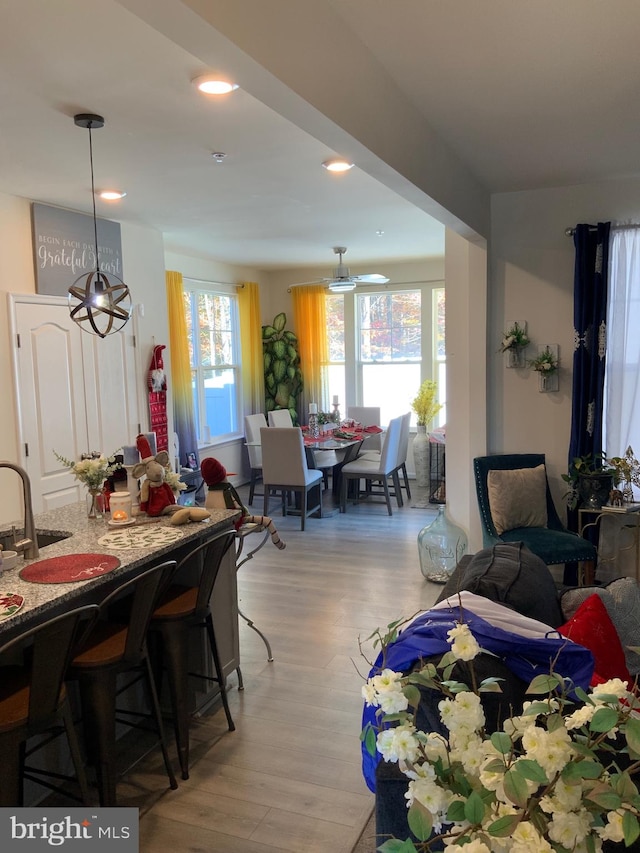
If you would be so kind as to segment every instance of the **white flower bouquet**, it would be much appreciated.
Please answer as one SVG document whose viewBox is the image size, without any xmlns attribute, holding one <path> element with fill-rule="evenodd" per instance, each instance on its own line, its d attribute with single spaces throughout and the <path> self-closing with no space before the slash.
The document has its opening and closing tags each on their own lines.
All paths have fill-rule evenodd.
<svg viewBox="0 0 640 853">
<path fill-rule="evenodd" d="M 547 347 L 533 359 L 529 361 L 529 367 L 535 371 L 543 374 L 550 375 L 554 374 L 559 368 L 559 363 L 557 355 Z"/>
<path fill-rule="evenodd" d="M 164 480 L 169 485 L 173 492 L 177 492 L 185 490 L 187 488 L 187 484 L 182 481 L 177 473 L 169 468 L 165 469 L 165 475 Z"/>
<path fill-rule="evenodd" d="M 501 730 L 488 735 L 480 697 L 483 692 L 500 691 L 498 679 L 490 678 L 476 684 L 472 661 L 481 650 L 467 625 L 461 622 L 447 634 L 451 648 L 436 666 L 430 663 L 406 676 L 388 668 L 369 678 L 362 691 L 366 704 L 376 708 L 376 726 L 369 725 L 361 735 L 371 756 L 377 750 L 387 762 L 395 762 L 409 779 L 407 797 L 409 829 L 419 841 L 388 839 L 377 849 L 383 853 L 410 853 L 439 849 L 453 853 L 598 853 L 606 839 L 628 846 L 640 836 L 640 792 L 634 780 L 640 770 L 640 701 L 621 679 L 612 679 L 586 692 L 553 672 L 536 677 L 527 689 L 533 700 L 525 702 L 521 711 L 506 718 Z M 438 708 L 447 736 L 415 729 L 415 711 L 420 700 L 420 688 L 430 688 L 443 694 Z M 472 687 L 451 677 L 459 661 L 469 673 Z"/>
<path fill-rule="evenodd" d="M 77 480 L 81 482 L 91 490 L 100 490 L 106 479 L 123 466 L 115 460 L 114 455 L 107 457 L 96 452 L 84 455 L 80 461 L 72 461 L 60 456 L 54 449 L 53 453 L 56 459 L 71 470 Z"/>
<path fill-rule="evenodd" d="M 529 339 L 524 327 L 521 326 L 515 321 L 504 334 L 501 345 L 500 350 L 503 353 L 511 349 L 517 349 L 526 347 L 529 343 Z"/>
</svg>

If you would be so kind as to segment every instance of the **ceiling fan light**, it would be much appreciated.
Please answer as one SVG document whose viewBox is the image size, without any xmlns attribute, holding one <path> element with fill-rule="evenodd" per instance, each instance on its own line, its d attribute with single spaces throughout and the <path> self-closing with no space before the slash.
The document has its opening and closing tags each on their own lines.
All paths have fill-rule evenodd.
<svg viewBox="0 0 640 853">
<path fill-rule="evenodd" d="M 110 190 L 103 190 L 96 193 L 101 199 L 109 201 L 120 200 L 128 194 L 124 191 Z"/>
<path fill-rule="evenodd" d="M 215 95 L 226 95 L 239 88 L 237 84 L 222 78 L 216 75 L 202 75 L 193 79 L 192 82 L 198 90 L 206 94 Z"/>
<path fill-rule="evenodd" d="M 332 158 L 323 162 L 322 165 L 327 171 L 338 173 L 349 171 L 355 165 L 344 158 L 335 157 L 337 158 Z"/>
<path fill-rule="evenodd" d="M 336 293 L 346 292 L 350 292 L 356 288 L 356 283 L 353 281 L 331 281 L 328 286 L 329 290 Z"/>
</svg>

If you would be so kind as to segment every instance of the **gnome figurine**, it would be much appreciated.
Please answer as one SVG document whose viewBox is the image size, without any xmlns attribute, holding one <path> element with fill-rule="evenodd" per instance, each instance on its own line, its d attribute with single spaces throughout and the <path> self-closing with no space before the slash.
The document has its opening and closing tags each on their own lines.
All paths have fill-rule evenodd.
<svg viewBox="0 0 640 853">
<path fill-rule="evenodd" d="M 135 465 L 132 470 L 132 474 L 137 480 L 146 474 L 146 478 L 142 484 L 140 494 L 140 510 L 150 516 L 157 516 L 171 514 L 181 509 L 176 503 L 175 496 L 169 484 L 165 482 L 165 474 L 169 461 L 169 454 L 165 451 L 161 451 L 153 457 L 148 440 L 144 434 L 139 434 L 136 439 L 136 445 L 141 457 L 141 462 Z"/>
</svg>

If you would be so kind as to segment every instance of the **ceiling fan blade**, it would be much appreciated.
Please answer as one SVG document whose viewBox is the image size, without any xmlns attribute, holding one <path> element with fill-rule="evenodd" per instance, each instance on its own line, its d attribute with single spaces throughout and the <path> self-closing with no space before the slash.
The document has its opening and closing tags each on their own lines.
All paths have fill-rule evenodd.
<svg viewBox="0 0 640 853">
<path fill-rule="evenodd" d="M 389 278 L 383 275 L 379 274 L 365 274 L 363 275 L 355 275 L 351 277 L 355 280 L 360 283 L 374 283 L 383 284 L 389 282 Z"/>
</svg>

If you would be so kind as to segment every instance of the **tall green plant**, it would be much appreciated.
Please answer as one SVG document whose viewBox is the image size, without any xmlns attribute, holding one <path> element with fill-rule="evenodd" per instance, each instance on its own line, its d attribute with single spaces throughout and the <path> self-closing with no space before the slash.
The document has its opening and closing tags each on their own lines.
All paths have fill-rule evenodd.
<svg viewBox="0 0 640 853">
<path fill-rule="evenodd" d="M 286 313 L 280 313 L 275 316 L 272 325 L 264 325 L 262 329 L 265 387 L 265 412 L 280 409 L 288 409 L 294 424 L 298 424 L 298 398 L 303 389 L 303 380 L 300 364 L 297 335 L 285 329 L 286 321 Z"/>
</svg>

